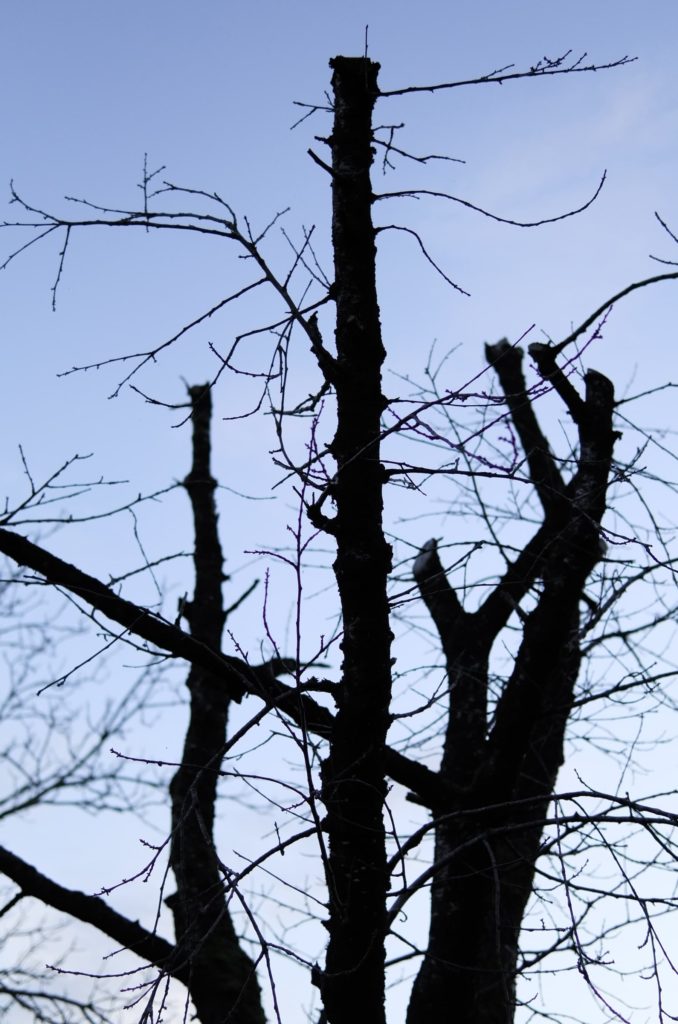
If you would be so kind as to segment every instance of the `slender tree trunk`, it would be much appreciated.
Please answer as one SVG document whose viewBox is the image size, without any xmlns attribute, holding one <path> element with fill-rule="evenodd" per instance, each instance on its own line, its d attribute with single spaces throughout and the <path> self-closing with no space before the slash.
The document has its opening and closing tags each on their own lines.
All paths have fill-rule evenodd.
<svg viewBox="0 0 678 1024">
<path fill-rule="evenodd" d="M 230 698 L 222 679 L 194 663 L 189 671 L 190 715 L 181 762 L 171 784 L 172 816 L 171 864 L 178 889 L 168 900 L 174 916 L 178 959 L 185 959 L 188 966 L 188 987 L 201 1024 L 265 1024 L 254 963 L 240 947 L 224 893 L 224 883 L 214 849 L 213 832 L 217 782 L 223 755 Z M 191 471 L 184 483 L 190 498 L 195 522 L 195 590 L 193 600 L 182 609 L 194 637 L 218 652 L 225 618 L 222 598 L 223 558 L 218 535 L 214 493 L 216 482 L 210 474 L 210 440 L 211 394 L 208 386 L 190 388 L 193 426 L 193 461 Z"/>
<path fill-rule="evenodd" d="M 387 879 L 383 807 L 385 796 L 385 745 L 391 689 L 390 635 L 387 581 L 392 555 L 383 533 L 382 514 L 384 474 L 380 461 L 380 428 L 384 401 L 381 390 L 381 367 L 384 357 L 375 282 L 375 233 L 371 216 L 372 112 L 377 93 L 378 65 L 366 59 L 341 58 L 332 60 L 335 115 L 331 140 L 336 316 L 336 365 L 333 380 L 337 403 L 337 428 L 331 449 L 338 467 L 331 495 L 337 508 L 333 528 L 338 548 L 334 566 L 343 617 L 343 668 L 337 712 L 332 730 L 329 755 L 323 767 L 323 799 L 327 810 L 329 914 L 329 941 L 324 975 L 320 980 L 326 1017 L 330 1024 L 354 1024 L 356 1017 L 374 1024 L 384 1022 L 384 938 Z"/>
</svg>

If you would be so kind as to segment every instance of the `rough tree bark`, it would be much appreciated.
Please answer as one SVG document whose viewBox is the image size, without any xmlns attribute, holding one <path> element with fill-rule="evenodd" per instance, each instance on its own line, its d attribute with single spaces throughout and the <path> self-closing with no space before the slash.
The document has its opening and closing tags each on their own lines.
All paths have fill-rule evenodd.
<svg viewBox="0 0 678 1024">
<path fill-rule="evenodd" d="M 372 111 L 377 95 L 377 64 L 361 59 L 337 58 L 333 59 L 334 125 L 329 143 L 332 154 L 333 233 L 336 315 L 336 358 L 331 378 L 337 402 L 337 430 L 330 449 L 338 467 L 330 492 L 337 510 L 331 526 L 337 546 L 334 568 L 341 605 L 343 666 L 329 750 L 321 778 L 329 849 L 327 871 L 329 940 L 324 973 L 320 980 L 324 1009 L 330 1024 L 346 1024 L 354 1019 L 357 1003 L 364 1018 L 376 1024 L 384 1020 L 384 953 L 387 876 L 383 807 L 385 796 L 385 747 L 391 691 L 390 633 L 387 579 L 391 566 L 391 550 L 384 537 L 382 522 L 384 472 L 380 462 L 381 417 L 385 404 L 381 389 L 381 366 L 384 360 L 375 277 L 375 232 L 371 218 Z"/>
<path fill-rule="evenodd" d="M 166 900 L 174 916 L 177 960 L 186 962 L 191 996 L 201 1024 L 265 1024 L 254 963 L 241 947 L 231 919 L 224 889 L 224 880 L 215 849 L 213 832 L 218 778 L 224 754 L 230 698 L 222 676 L 194 663 L 186 680 L 190 696 L 190 712 L 181 762 L 171 783 L 172 834 L 170 860 L 178 890 Z M 192 601 L 183 603 L 182 614 L 189 624 L 191 635 L 211 650 L 219 651 L 226 617 L 222 595 L 223 561 L 214 496 L 217 483 L 211 474 L 211 392 L 208 385 L 189 388 L 193 430 L 193 458 L 191 470 L 184 483 L 192 505 L 195 533 L 195 588 Z"/>
<path fill-rule="evenodd" d="M 534 414 L 521 368 L 522 350 L 503 342 L 487 348 L 487 357 L 496 370 L 544 512 L 543 524 L 476 612 L 466 613 L 447 580 L 433 543 L 425 547 L 415 564 L 415 578 L 438 630 L 446 659 L 449 682 L 449 714 L 440 772 L 458 794 L 456 800 L 436 809 L 435 856 L 437 867 L 432 883 L 430 932 L 426 953 L 414 986 L 408 1012 L 408 1024 L 421 1024 L 450 1015 L 464 1024 L 510 1024 L 515 1014 L 515 978 L 521 922 L 531 891 L 545 818 L 563 756 L 563 742 L 580 664 L 580 606 L 587 578 L 602 555 L 600 524 L 604 513 L 615 433 L 612 428 L 613 390 L 609 380 L 593 370 L 586 374 L 584 399 L 557 366 L 551 348 L 533 344 L 529 350 L 542 374 L 561 396 L 578 429 L 579 447 L 576 469 L 569 483 L 564 481 Z M 492 722 L 487 720 L 488 664 L 493 643 L 519 602 L 535 587 L 538 592 L 531 611 L 522 613 L 522 637 L 511 673 L 497 702 Z"/>
</svg>

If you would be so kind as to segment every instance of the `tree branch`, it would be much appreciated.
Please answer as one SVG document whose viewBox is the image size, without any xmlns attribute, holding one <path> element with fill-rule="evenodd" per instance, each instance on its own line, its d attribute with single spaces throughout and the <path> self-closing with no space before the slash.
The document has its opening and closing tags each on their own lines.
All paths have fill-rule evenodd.
<svg viewBox="0 0 678 1024">
<path fill-rule="evenodd" d="M 485 346 L 486 358 L 496 372 L 511 415 L 511 420 L 517 432 L 527 459 L 532 482 L 545 512 L 549 511 L 557 500 L 563 497 L 565 485 L 534 411 L 533 405 L 527 389 L 522 367 L 523 351 L 505 339 L 495 344 Z"/>
<path fill-rule="evenodd" d="M 476 78 L 424 86 L 411 86 L 393 90 L 380 91 L 379 98 L 421 92 L 435 92 L 464 86 L 490 83 L 501 84 L 508 81 L 514 80 L 584 72 L 592 72 L 620 67 L 633 62 L 638 58 L 625 56 L 614 61 L 602 64 L 583 64 L 586 53 L 566 65 L 566 61 L 573 51 L 569 50 L 558 58 L 543 58 L 526 71 L 512 71 L 513 65 L 508 65 Z"/>
<path fill-rule="evenodd" d="M 186 984 L 190 981 L 186 962 L 175 962 L 175 947 L 164 939 L 142 927 L 137 921 L 131 921 L 111 908 L 101 898 L 63 887 L 5 848 L 0 846 L 0 871 L 15 883 L 25 895 L 30 896 L 53 908 L 92 926 L 138 956 Z"/>
<path fill-rule="evenodd" d="M 555 358 L 563 349 L 573 342 L 620 299 L 636 290 L 661 281 L 678 279 L 678 271 L 654 276 L 634 283 L 619 291 L 602 305 L 562 341 L 554 346 L 543 346 L 550 349 Z"/>
</svg>

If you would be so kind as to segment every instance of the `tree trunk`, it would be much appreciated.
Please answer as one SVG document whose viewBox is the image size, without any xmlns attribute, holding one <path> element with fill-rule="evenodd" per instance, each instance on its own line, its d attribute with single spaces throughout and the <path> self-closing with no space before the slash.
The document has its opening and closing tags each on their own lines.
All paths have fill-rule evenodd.
<svg viewBox="0 0 678 1024">
<path fill-rule="evenodd" d="M 380 429 L 384 401 L 381 390 L 381 365 L 384 358 L 375 283 L 375 234 L 371 216 L 372 110 L 377 94 L 378 65 L 366 59 L 338 58 L 332 61 L 335 115 L 331 139 L 337 354 L 333 380 L 337 403 L 337 428 L 331 450 L 338 466 L 331 494 L 337 508 L 333 528 L 338 548 L 334 567 L 341 604 L 343 624 L 343 663 L 338 706 L 322 776 L 328 840 L 329 940 L 324 975 L 319 979 L 327 1020 L 332 1024 L 353 1024 L 358 1006 L 360 1018 L 373 1024 L 384 1022 L 384 942 L 387 877 L 383 807 L 385 796 L 385 748 L 391 687 L 389 607 L 387 597 L 387 581 L 392 553 L 383 535 L 382 516 L 384 474 L 380 461 Z"/>
<path fill-rule="evenodd" d="M 486 353 L 497 372 L 516 432 L 524 448 L 533 485 L 544 510 L 544 522 L 476 613 L 466 614 L 445 576 L 434 541 L 425 546 L 414 566 L 415 578 L 442 640 L 449 681 L 449 717 L 440 774 L 457 795 L 454 802 L 441 807 L 435 834 L 435 873 L 431 891 L 431 919 L 426 953 L 412 991 L 407 1020 L 411 1024 L 450 1019 L 459 1024 L 512 1024 L 516 1010 L 515 982 L 520 928 L 532 887 L 545 819 L 563 757 L 564 738 L 580 664 L 580 606 L 586 581 L 601 556 L 600 526 L 604 511 L 615 434 L 612 429 L 613 391 L 609 380 L 592 370 L 585 376 L 586 393 L 583 399 L 556 364 L 549 346 L 532 346 L 530 351 L 543 376 L 561 396 L 579 431 L 577 468 L 567 485 L 537 423 L 521 372 L 522 351 L 501 341 Z M 514 608 L 537 582 L 541 587 L 532 610 L 522 613 L 523 635 L 513 668 L 496 702 L 492 724 L 486 721 L 487 669 L 491 648 Z"/>
<path fill-rule="evenodd" d="M 230 697 L 222 679 L 193 663 L 187 681 L 190 697 L 190 714 L 181 763 L 171 783 L 172 819 L 171 865 L 178 889 L 168 900 L 174 916 L 178 959 L 185 959 L 189 968 L 189 990 L 201 1024 L 265 1024 L 254 963 L 240 947 L 224 892 L 224 882 L 214 848 L 213 831 L 216 790 L 224 749 Z M 219 651 L 225 617 L 222 598 L 223 558 L 218 535 L 214 493 L 216 482 L 210 474 L 210 439 L 211 397 L 209 386 L 190 388 L 193 426 L 193 460 L 191 472 L 184 482 L 191 501 L 195 525 L 195 589 L 193 601 L 184 605 L 183 614 L 190 626 L 191 634 L 215 651 Z"/>
</svg>

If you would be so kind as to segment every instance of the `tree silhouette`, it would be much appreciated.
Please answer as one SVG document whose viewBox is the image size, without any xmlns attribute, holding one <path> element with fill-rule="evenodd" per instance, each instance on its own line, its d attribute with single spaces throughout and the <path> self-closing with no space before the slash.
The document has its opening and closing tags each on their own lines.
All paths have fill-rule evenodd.
<svg viewBox="0 0 678 1024">
<path fill-rule="evenodd" d="M 227 609 L 211 460 L 212 400 L 235 367 L 238 337 L 211 382 L 188 389 L 194 458 L 184 482 L 194 517 L 194 593 L 181 602 L 176 622 L 52 553 L 19 530 L 27 511 L 41 508 L 44 486 L 4 515 L 0 552 L 87 610 L 110 644 L 131 642 L 157 666 L 159 657 L 188 664 L 188 723 L 178 763 L 162 762 L 171 822 L 147 869 L 166 859 L 177 889 L 168 896 L 163 875 L 156 920 L 142 924 L 119 913 L 105 898 L 67 889 L 50 878 L 44 856 L 39 869 L 0 847 L 0 868 L 17 892 L 92 926 L 157 970 L 138 984 L 134 1013 L 146 1022 L 162 1018 L 170 978 L 183 983 L 201 1024 L 264 1022 L 263 988 L 277 1017 L 276 956 L 295 957 L 317 991 L 322 1022 L 386 1021 L 385 985 L 404 965 L 415 977 L 406 1018 L 410 1024 L 449 1018 L 476 1024 L 508 1024 L 518 1012 L 560 1020 L 559 1007 L 537 1006 L 519 981 L 575 964 L 605 1013 L 623 1014 L 596 974 L 609 966 L 604 946 L 623 929 L 644 931 L 646 960 L 659 991 L 671 961 L 663 954 L 661 919 L 676 906 L 670 882 L 656 872 L 675 860 L 675 815 L 668 804 L 590 787 L 558 791 L 569 729 L 596 721 L 597 708 L 637 717 L 666 701 L 672 666 L 655 641 L 675 615 L 669 531 L 650 515 L 640 528 L 618 501 L 641 484 L 638 467 L 615 461 L 619 408 L 610 379 L 593 368 L 581 373 L 580 354 L 597 339 L 611 305 L 636 288 L 678 277 L 673 270 L 635 283 L 610 298 L 563 341 L 528 345 L 534 369 L 526 372 L 521 344 L 505 340 L 485 346 L 486 364 L 471 381 L 444 388 L 441 363 L 428 362 L 424 383 L 398 398 L 385 397 L 381 373 L 386 357 L 377 290 L 377 241 L 392 231 L 407 231 L 435 272 L 459 290 L 409 225 L 374 222 L 374 210 L 392 197 L 436 195 L 512 224 L 520 223 L 432 189 L 375 192 L 371 169 L 378 148 L 386 166 L 399 159 L 429 162 L 395 145 L 395 129 L 374 127 L 374 105 L 404 94 L 619 66 L 585 64 L 567 54 L 520 71 L 507 67 L 465 82 L 379 91 L 377 64 L 366 57 L 333 59 L 329 160 L 310 152 L 331 182 L 333 273 L 326 277 L 306 231 L 286 274 L 276 273 L 265 251 L 269 230 L 257 235 L 219 194 L 161 184 L 145 168 L 143 209 L 122 211 L 86 205 L 86 216 L 75 220 L 44 212 L 12 192 L 34 234 L 6 262 L 52 232 L 63 235 L 55 295 L 72 232 L 101 226 L 196 232 L 234 245 L 254 269 L 253 277 L 157 348 L 121 357 L 99 356 L 93 366 L 125 365 L 117 391 L 175 341 L 251 291 L 268 289 L 283 307 L 279 317 L 248 332 L 274 339 L 257 409 L 267 406 L 277 436 L 275 458 L 293 489 L 297 510 L 288 551 L 270 551 L 295 573 L 296 650 L 284 650 L 263 621 L 271 656 L 253 663 L 224 623 L 252 588 Z M 218 795 L 236 781 L 246 780 L 286 821 L 240 871 L 230 868 L 218 824 Z M 427 487 L 450 484 L 448 536 L 423 542 L 393 534 L 383 510 L 398 483 L 427 511 Z M 303 635 L 299 610 L 310 553 L 331 543 L 338 629 L 318 644 Z M 316 959 L 317 929 L 307 947 L 279 934 L 251 893 L 257 872 L 272 872 L 280 914 L 322 920 L 328 940 L 322 965 Z M 324 875 L 324 894 L 313 896 L 278 876 L 280 857 L 312 852 Z M 300 398 L 289 373 L 291 338 L 303 338 L 319 373 L 316 391 Z M 283 746 L 294 775 L 262 758 L 258 771 L 234 769 L 233 757 L 255 757 L 261 728 Z M 430 646 L 430 661 L 396 669 L 392 641 L 410 629 L 415 660 Z M 551 443 L 540 414 L 545 402 L 557 402 L 565 418 Z M 431 912 L 428 933 L 406 911 L 425 894 Z M 229 713 L 246 700 L 255 712 L 229 736 Z M 169 203 L 195 201 L 197 212 L 155 208 L 159 195 Z M 94 1020 L 89 1004 L 66 1005 L 60 1011 Z M 164 938 L 163 905 L 171 910 L 175 939 Z M 582 207 L 533 224 L 563 219 L 586 208 L 601 188 Z M 393 786 L 405 789 L 409 804 L 393 800 Z M 138 758 L 141 777 L 158 758 Z M 334 308 L 334 343 L 325 325 Z M 342 665 L 331 668 L 338 644 Z"/>
</svg>

